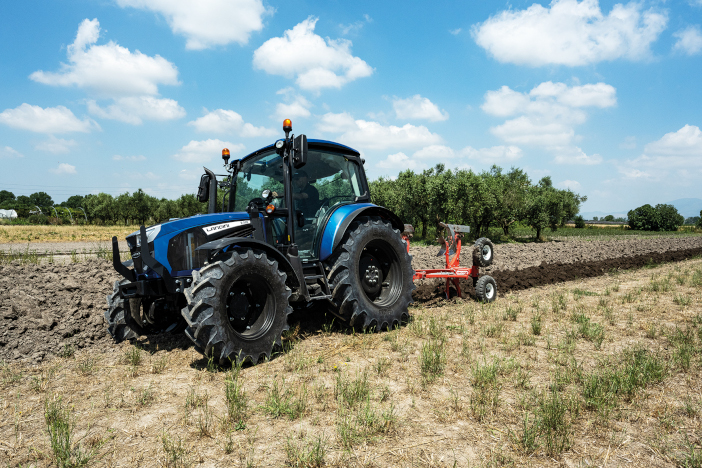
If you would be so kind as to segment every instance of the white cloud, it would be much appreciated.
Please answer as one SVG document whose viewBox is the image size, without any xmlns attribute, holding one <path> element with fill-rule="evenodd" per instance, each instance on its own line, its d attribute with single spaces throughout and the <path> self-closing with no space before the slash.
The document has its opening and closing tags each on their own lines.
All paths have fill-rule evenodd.
<svg viewBox="0 0 702 468">
<path fill-rule="evenodd" d="M 677 38 L 677 40 L 673 47 L 674 51 L 680 52 L 690 56 L 698 54 L 702 51 L 702 32 L 699 25 L 694 25 L 678 31 L 672 35 Z"/>
<path fill-rule="evenodd" d="M 191 163 L 198 163 L 210 161 L 213 156 L 220 156 L 222 148 L 228 148 L 231 154 L 241 152 L 245 148 L 243 144 L 235 144 L 217 139 L 207 139 L 209 140 L 198 141 L 192 140 L 187 145 L 183 146 L 179 152 L 172 157 L 182 162 Z"/>
<path fill-rule="evenodd" d="M 89 90 L 100 95 L 110 97 L 144 95 L 157 95 L 159 84 L 170 85 L 179 85 L 177 68 L 169 61 L 158 55 L 151 57 L 138 51 L 132 52 L 128 49 L 120 46 L 111 41 L 104 45 L 96 45 L 100 32 L 98 19 L 89 20 L 85 19 L 80 25 L 74 42 L 67 49 L 68 64 L 62 64 L 58 72 L 36 71 L 29 76 L 32 80 L 45 84 L 56 86 L 75 86 Z"/>
<path fill-rule="evenodd" d="M 646 179 L 654 181 L 670 180 L 671 173 L 679 183 L 696 171 L 702 173 L 702 132 L 699 127 L 691 125 L 685 125 L 678 131 L 665 134 L 662 138 L 646 145 L 643 154 L 636 158 L 628 160 L 618 166 L 618 170 L 626 179 Z"/>
<path fill-rule="evenodd" d="M 487 114 L 502 117 L 517 116 L 489 129 L 491 133 L 508 143 L 544 147 L 555 155 L 555 162 L 565 164 L 599 164 L 603 159 L 598 155 L 587 156 L 580 148 L 572 145 L 577 139 L 574 126 L 586 122 L 587 115 L 584 109 L 588 107 L 608 108 L 616 105 L 616 89 L 610 85 L 603 83 L 569 86 L 565 84 L 548 81 L 538 85 L 527 93 L 515 91 L 506 86 L 494 91 L 488 91 L 485 96 L 485 101 L 481 107 Z"/>
<path fill-rule="evenodd" d="M 518 144 L 540 146 L 561 146 L 569 144 L 573 139 L 575 133 L 573 128 L 567 125 L 561 123 L 550 121 L 545 122 L 532 117 L 521 116 L 490 129 L 491 133 L 509 143 Z"/>
<path fill-rule="evenodd" d="M 579 66 L 625 58 L 631 60 L 642 60 L 651 56 L 650 46 L 667 26 L 667 14 L 651 9 L 644 11 L 641 3 L 616 4 L 608 14 L 602 14 L 598 0 L 553 0 L 548 8 L 535 3 L 524 10 L 506 10 L 473 27 L 472 32 L 474 40 L 498 61 L 531 66 L 555 65 Z"/>
<path fill-rule="evenodd" d="M 99 124 L 90 119 L 79 120 L 68 108 L 62 106 L 43 108 L 37 106 L 24 103 L 14 109 L 7 109 L 0 113 L 0 123 L 7 125 L 13 128 L 48 134 L 76 132 L 89 132 L 94 129 L 100 130 Z"/>
<path fill-rule="evenodd" d="M 535 86 L 528 94 L 515 91 L 506 86 L 502 86 L 499 90 L 487 92 L 481 109 L 491 115 L 505 117 L 525 113 L 539 115 L 554 119 L 560 119 L 564 118 L 575 122 L 584 121 L 585 117 L 580 108 L 589 107 L 608 108 L 616 105 L 616 90 L 613 86 L 603 83 L 590 84 L 570 87 L 563 83 L 555 83 L 548 81 Z"/>
<path fill-rule="evenodd" d="M 580 148 L 576 146 L 566 146 L 562 147 L 552 147 L 548 149 L 555 155 L 554 162 L 560 164 L 583 165 L 596 165 L 601 163 L 603 159 L 599 154 L 588 155 Z"/>
<path fill-rule="evenodd" d="M 51 134 L 48 140 L 37 144 L 34 148 L 38 151 L 46 152 L 55 154 L 59 154 L 68 153 L 72 147 L 76 146 L 77 144 L 75 140 L 69 140 L 57 138 Z"/>
<path fill-rule="evenodd" d="M 644 150 L 645 154 L 651 154 L 659 156 L 677 156 L 686 157 L 690 156 L 698 162 L 698 164 L 702 164 L 702 132 L 698 126 L 686 125 L 676 132 L 671 132 L 664 135 L 660 140 L 647 144 Z"/>
<path fill-rule="evenodd" d="M 290 87 L 279 90 L 276 94 L 283 95 L 285 102 L 283 103 L 278 103 L 273 117 L 278 120 L 282 120 L 288 118 L 293 119 L 299 117 L 305 118 L 311 115 L 309 108 L 313 106 L 305 97 L 296 93 L 293 88 Z"/>
<path fill-rule="evenodd" d="M 439 109 L 439 107 L 428 99 L 418 94 L 406 99 L 393 98 L 393 108 L 398 119 L 417 120 L 442 121 L 449 119 L 448 113 Z"/>
<path fill-rule="evenodd" d="M 439 143 L 443 140 L 438 134 L 432 133 L 424 126 L 415 126 L 408 123 L 401 127 L 392 125 L 386 126 L 377 122 L 361 120 L 354 120 L 350 114 L 346 113 L 336 114 L 328 113 L 322 116 L 317 128 L 322 132 L 343 133 L 339 138 L 347 144 L 366 149 L 413 148 L 426 146 Z"/>
<path fill-rule="evenodd" d="M 140 125 L 143 119 L 161 121 L 172 120 L 184 117 L 186 113 L 176 100 L 156 98 L 151 96 L 140 96 L 138 97 L 124 97 L 115 99 L 114 103 L 104 108 L 100 107 L 94 100 L 87 101 L 88 111 L 95 116 L 100 118 L 116 120 L 135 125 Z"/>
<path fill-rule="evenodd" d="M 0 159 L 5 158 L 22 158 L 25 156 L 16 150 L 8 146 L 4 146 L 6 147 L 0 147 Z"/>
<path fill-rule="evenodd" d="M 50 169 L 50 172 L 60 175 L 69 174 L 75 174 L 77 173 L 76 168 L 75 166 L 65 163 L 60 163 L 56 168 Z"/>
<path fill-rule="evenodd" d="M 195 127 L 197 131 L 225 134 L 230 134 L 235 133 L 242 137 L 252 137 L 273 136 L 277 134 L 275 130 L 263 127 L 256 127 L 249 123 L 244 122 L 242 116 L 236 112 L 232 110 L 217 109 L 195 120 L 188 123 L 188 125 Z"/>
<path fill-rule="evenodd" d="M 122 161 L 139 162 L 144 161 L 148 158 L 142 155 L 124 156 L 118 155 L 114 155 L 112 159 L 116 161 Z"/>
<path fill-rule="evenodd" d="M 455 35 L 459 35 L 462 30 L 462 28 L 455 28 L 457 29 L 449 30 L 449 32 L 450 34 Z"/>
<path fill-rule="evenodd" d="M 409 169 L 412 170 L 416 170 L 425 167 L 422 163 L 408 156 L 402 152 L 389 155 L 386 159 L 381 161 L 376 164 L 377 167 L 387 169 L 398 170 L 396 169 L 405 170 Z"/>
<path fill-rule="evenodd" d="M 460 151 L 460 154 L 471 159 L 479 160 L 484 163 L 491 164 L 510 163 L 516 161 L 524 155 L 520 147 L 514 146 L 496 146 L 478 149 L 467 146 Z"/>
<path fill-rule="evenodd" d="M 455 151 L 451 148 L 447 146 L 443 145 L 429 145 L 415 152 L 412 156 L 413 158 L 427 160 L 435 159 L 438 160 L 446 160 L 451 159 L 455 157 Z"/>
<path fill-rule="evenodd" d="M 296 78 L 297 85 L 303 89 L 318 91 L 324 88 L 340 88 L 347 83 L 371 75 L 373 70 L 365 61 L 351 54 L 351 41 L 344 39 L 325 39 L 313 33 L 318 18 L 310 17 L 284 33 L 284 37 L 271 38 L 255 51 L 253 61 L 254 67 L 270 74 Z"/>
<path fill-rule="evenodd" d="M 252 32 L 263 30 L 263 17 L 274 12 L 273 8 L 266 8 L 261 0 L 199 0 L 195 2 L 188 0 L 115 0 L 120 7 L 132 7 L 152 11 L 165 17 L 173 33 L 184 36 L 187 40 L 186 45 L 187 49 L 199 50 L 227 44 L 233 42 L 246 45 Z"/>
<path fill-rule="evenodd" d="M 581 188 L 581 184 L 577 181 L 571 180 L 565 180 L 557 184 L 557 186 L 563 189 L 568 189 L 572 191 L 576 191 L 580 189 Z"/>
<path fill-rule="evenodd" d="M 364 14 L 364 21 L 357 21 L 353 23 L 347 25 L 341 24 L 339 26 L 343 35 L 348 35 L 352 33 L 358 33 L 367 23 L 371 23 L 373 20 L 368 14 Z"/>
</svg>

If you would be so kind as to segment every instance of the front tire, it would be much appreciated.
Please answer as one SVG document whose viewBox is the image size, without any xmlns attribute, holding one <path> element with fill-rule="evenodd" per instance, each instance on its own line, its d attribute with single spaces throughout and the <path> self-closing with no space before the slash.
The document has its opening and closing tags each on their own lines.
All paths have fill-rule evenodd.
<svg viewBox="0 0 702 468">
<path fill-rule="evenodd" d="M 276 261 L 269 259 L 264 252 L 251 249 L 241 249 L 222 254 L 220 260 L 193 272 L 193 281 L 191 286 L 185 290 L 186 305 L 181 312 L 188 324 L 185 333 L 195 345 L 196 349 L 206 356 L 212 356 L 221 366 L 234 362 L 241 363 L 248 360 L 255 364 L 263 357 L 269 359 L 274 345 L 280 346 L 282 332 L 288 329 L 287 319 L 292 310 L 288 302 L 292 291 L 285 285 L 287 274 L 280 270 Z"/>
<path fill-rule="evenodd" d="M 330 260 L 329 282 L 332 291 L 333 313 L 353 326 L 358 326 L 363 329 L 373 328 L 377 331 L 393 328 L 409 318 L 408 306 L 412 301 L 411 293 L 414 288 L 411 257 L 407 251 L 406 242 L 402 239 L 400 231 L 395 229 L 387 222 L 378 217 L 361 217 L 353 222 Z"/>
<path fill-rule="evenodd" d="M 108 325 L 108 330 L 110 334 L 117 343 L 124 341 L 138 338 L 141 334 L 141 330 L 135 330 L 127 324 L 125 314 L 130 314 L 129 302 L 119 296 L 119 285 L 130 283 L 127 279 L 115 281 L 113 288 L 113 293 L 107 296 L 108 309 L 105 312 L 105 320 Z"/>
</svg>

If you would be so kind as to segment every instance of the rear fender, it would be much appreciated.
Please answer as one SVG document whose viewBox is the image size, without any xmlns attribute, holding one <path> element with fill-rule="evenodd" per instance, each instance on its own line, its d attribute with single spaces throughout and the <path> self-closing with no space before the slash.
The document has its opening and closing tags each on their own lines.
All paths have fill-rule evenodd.
<svg viewBox="0 0 702 468">
<path fill-rule="evenodd" d="M 320 245 L 320 252 L 319 257 L 322 262 L 327 259 L 341 242 L 344 235 L 353 221 L 360 216 L 377 216 L 384 220 L 390 222 L 393 228 L 403 232 L 404 225 L 400 218 L 387 208 L 368 203 L 360 204 L 344 205 L 338 208 L 329 218 L 326 224 Z"/>
<path fill-rule="evenodd" d="M 256 240 L 249 237 L 228 237 L 208 242 L 200 246 L 195 250 L 206 250 L 211 252 L 220 251 L 228 247 L 248 247 L 259 250 L 264 251 L 268 257 L 277 261 L 279 266 L 287 275 L 289 283 L 293 288 L 300 288 L 301 283 L 296 272 L 291 263 L 285 256 L 285 255 L 267 243 Z"/>
</svg>

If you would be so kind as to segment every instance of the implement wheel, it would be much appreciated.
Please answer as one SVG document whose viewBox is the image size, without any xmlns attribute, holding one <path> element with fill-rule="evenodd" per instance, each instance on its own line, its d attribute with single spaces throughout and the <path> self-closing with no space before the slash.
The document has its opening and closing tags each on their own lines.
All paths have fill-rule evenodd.
<svg viewBox="0 0 702 468">
<path fill-rule="evenodd" d="M 490 266 L 493 262 L 494 254 L 494 247 L 491 241 L 487 238 L 482 237 L 476 240 L 474 245 L 473 254 L 473 260 L 474 264 L 479 266 L 484 267 Z"/>
<path fill-rule="evenodd" d="M 479 278 L 476 283 L 475 288 L 476 296 L 479 302 L 483 302 L 487 303 L 492 302 L 496 299 L 497 295 L 496 281 L 491 277 L 486 275 Z"/>
<path fill-rule="evenodd" d="M 219 255 L 219 260 L 194 272 L 192 285 L 184 291 L 187 303 L 181 312 L 188 324 L 185 334 L 192 340 L 197 350 L 206 356 L 213 356 L 221 366 L 233 362 L 251 361 L 254 365 L 262 358 L 270 358 L 274 345 L 280 346 L 282 332 L 288 329 L 287 318 L 292 311 L 288 301 L 292 291 L 285 285 L 287 274 L 279 270 L 277 262 L 268 258 L 264 252 L 251 249 L 239 249 Z"/>
<path fill-rule="evenodd" d="M 408 318 L 408 306 L 412 301 L 411 293 L 414 288 L 411 257 L 407 252 L 406 242 L 402 239 L 400 231 L 392 228 L 391 224 L 378 217 L 360 217 L 351 224 L 342 241 L 328 262 L 330 266 L 329 281 L 332 292 L 333 313 L 353 326 L 357 326 L 363 329 L 373 328 L 377 331 L 391 329 Z"/>
</svg>

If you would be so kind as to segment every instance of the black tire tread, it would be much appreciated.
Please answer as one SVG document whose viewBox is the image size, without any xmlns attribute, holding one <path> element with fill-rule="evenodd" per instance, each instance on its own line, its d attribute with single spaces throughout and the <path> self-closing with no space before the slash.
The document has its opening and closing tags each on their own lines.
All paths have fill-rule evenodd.
<svg viewBox="0 0 702 468">
<path fill-rule="evenodd" d="M 288 275 L 279 269 L 277 261 L 269 259 L 264 252 L 250 249 L 241 249 L 223 255 L 222 259 L 193 272 L 192 285 L 184 291 L 187 304 L 180 312 L 188 324 L 185 333 L 198 351 L 206 356 L 214 356 L 220 365 L 228 365 L 230 360 L 240 362 L 249 360 L 255 365 L 263 355 L 268 360 L 275 345 L 280 346 L 282 332 L 288 330 L 287 317 L 293 311 L 288 301 L 291 294 L 290 288 L 284 285 Z M 240 341 L 238 348 L 227 334 L 228 323 L 225 323 L 217 309 L 221 304 L 227 279 L 235 275 L 237 269 L 248 263 L 267 266 L 277 277 L 280 287 L 276 290 L 277 300 L 284 301 L 284 319 L 278 325 L 279 330 L 270 332 L 275 335 L 275 340 L 265 343 L 263 339 L 248 342 Z"/>
<path fill-rule="evenodd" d="M 130 313 L 125 306 L 125 300 L 119 296 L 119 286 L 130 282 L 126 279 L 115 281 L 112 294 L 107 295 L 108 308 L 105 312 L 104 316 L 108 326 L 108 330 L 110 334 L 117 343 L 127 340 L 135 339 L 139 337 L 139 333 L 127 325 L 125 318 L 125 313 Z"/>
<path fill-rule="evenodd" d="M 411 265 L 411 255 L 407 252 L 406 241 L 401 238 L 401 232 L 379 217 L 360 217 L 353 221 L 336 250 L 327 262 L 330 267 L 328 275 L 328 281 L 330 286 L 333 306 L 331 312 L 352 326 L 364 329 L 374 326 L 376 331 L 393 328 L 409 318 L 408 305 L 413 302 L 411 293 L 416 287 L 412 279 L 414 272 Z M 381 315 L 374 307 L 365 307 L 359 297 L 363 293 L 360 286 L 355 284 L 354 272 L 358 265 L 352 264 L 353 252 L 357 249 L 356 245 L 364 241 L 364 233 L 373 227 L 384 230 L 395 238 L 401 255 L 405 255 L 406 262 L 403 273 L 403 288 L 389 315 Z"/>
<path fill-rule="evenodd" d="M 495 280 L 489 275 L 479 277 L 475 285 L 475 289 L 476 297 L 479 302 L 492 302 L 496 300 L 497 296 L 497 289 Z M 492 299 L 488 299 L 486 293 L 486 285 L 490 282 L 492 283 L 495 291 L 495 293 Z"/>
<path fill-rule="evenodd" d="M 473 263 L 478 266 L 485 267 L 492 265 L 494 258 L 495 253 L 493 244 L 488 238 L 482 237 L 476 240 L 474 245 L 473 254 Z M 482 254 L 482 247 L 489 244 L 492 254 L 489 260 L 484 258 Z"/>
</svg>

